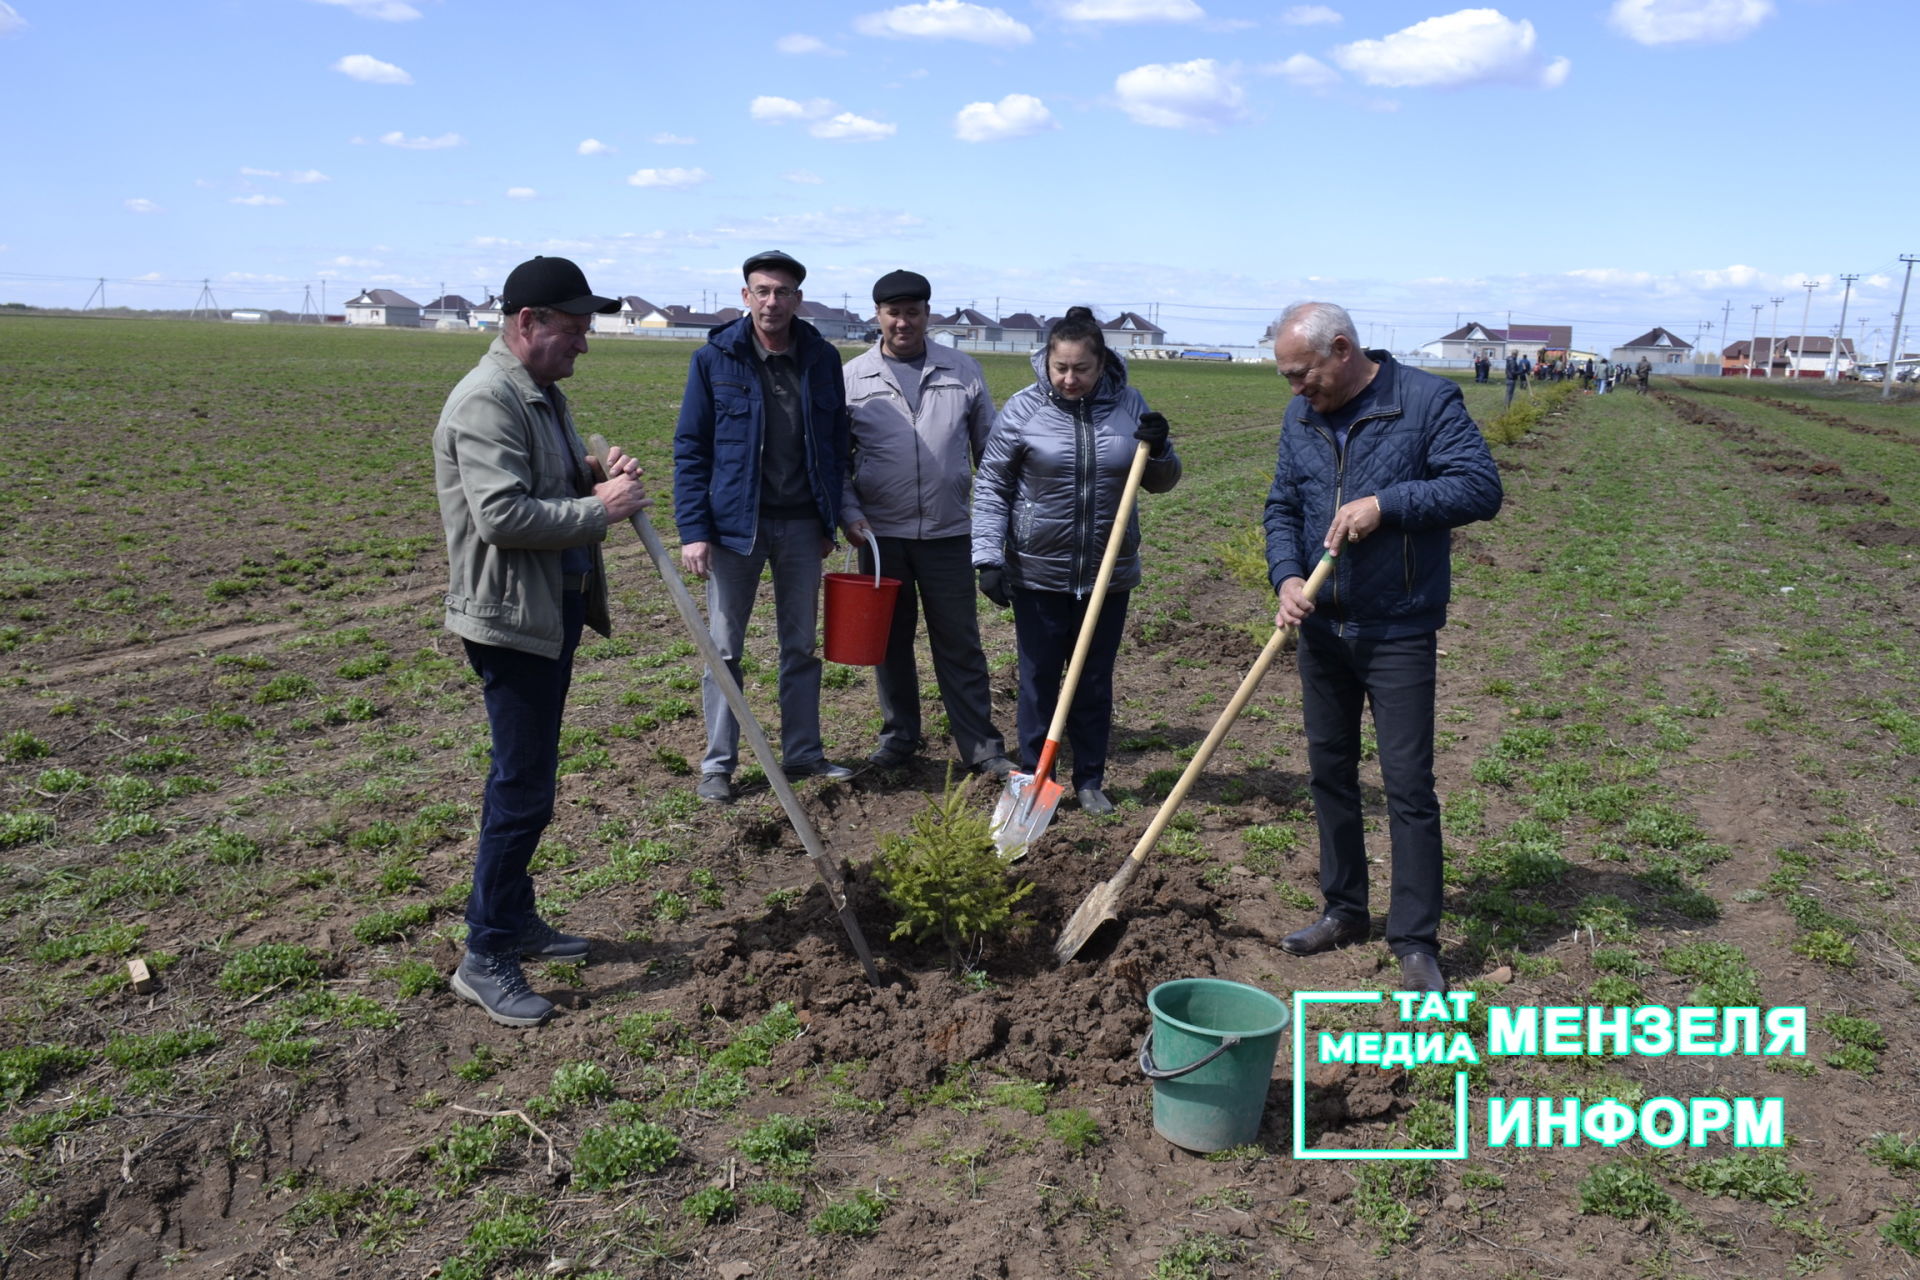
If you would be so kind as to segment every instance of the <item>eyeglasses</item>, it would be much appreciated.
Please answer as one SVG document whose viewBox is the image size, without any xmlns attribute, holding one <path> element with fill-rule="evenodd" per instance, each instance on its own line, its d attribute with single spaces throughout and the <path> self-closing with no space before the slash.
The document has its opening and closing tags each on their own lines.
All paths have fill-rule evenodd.
<svg viewBox="0 0 1920 1280">
<path fill-rule="evenodd" d="M 794 288 L 761 286 L 750 289 L 751 296 L 762 302 L 773 300 L 783 302 L 789 301 L 797 296 L 800 291 Z"/>
</svg>

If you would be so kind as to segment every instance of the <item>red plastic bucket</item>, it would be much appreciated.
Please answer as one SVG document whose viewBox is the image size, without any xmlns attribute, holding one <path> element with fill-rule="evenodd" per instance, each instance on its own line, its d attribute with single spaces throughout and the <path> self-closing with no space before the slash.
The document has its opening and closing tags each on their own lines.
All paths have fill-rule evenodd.
<svg viewBox="0 0 1920 1280">
<path fill-rule="evenodd" d="M 875 573 L 871 575 L 842 572 L 825 574 L 825 659 L 844 665 L 878 666 L 885 658 L 894 610 L 901 581 L 880 576 L 877 542 L 869 538 L 874 554 Z"/>
</svg>

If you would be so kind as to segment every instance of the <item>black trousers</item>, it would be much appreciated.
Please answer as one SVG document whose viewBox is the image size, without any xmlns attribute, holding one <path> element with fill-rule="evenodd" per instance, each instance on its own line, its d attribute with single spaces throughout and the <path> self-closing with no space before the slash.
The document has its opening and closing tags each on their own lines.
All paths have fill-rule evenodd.
<svg viewBox="0 0 1920 1280">
<path fill-rule="evenodd" d="M 1083 621 L 1087 602 L 1070 593 L 1015 590 L 1013 597 L 1019 665 L 1018 730 L 1023 768 L 1035 768 L 1057 706 L 1060 687 Z M 1066 720 L 1066 744 L 1073 748 L 1072 788 L 1102 787 L 1111 731 L 1114 665 L 1123 632 L 1130 591 L 1110 591 L 1106 596 Z"/>
<path fill-rule="evenodd" d="M 952 737 L 962 762 L 971 767 L 1006 753 L 1004 740 L 991 721 L 989 673 L 979 637 L 969 534 L 939 539 L 878 538 L 881 575 L 900 580 L 885 658 L 875 673 L 882 722 L 879 747 L 913 750 L 922 738 L 921 700 L 914 646 L 919 615 L 924 610 L 934 671 Z M 872 550 L 861 548 L 862 571 L 872 573 Z"/>
<path fill-rule="evenodd" d="M 1443 851 L 1440 811 L 1433 776 L 1437 634 L 1386 641 L 1347 641 L 1311 625 L 1302 629 L 1299 657 L 1312 794 L 1320 836 L 1321 886 L 1328 915 L 1363 923 L 1370 919 L 1359 771 L 1362 705 L 1371 705 L 1388 810 L 1392 866 L 1386 938 L 1395 955 L 1420 952 L 1437 955 L 1443 888 Z"/>
</svg>

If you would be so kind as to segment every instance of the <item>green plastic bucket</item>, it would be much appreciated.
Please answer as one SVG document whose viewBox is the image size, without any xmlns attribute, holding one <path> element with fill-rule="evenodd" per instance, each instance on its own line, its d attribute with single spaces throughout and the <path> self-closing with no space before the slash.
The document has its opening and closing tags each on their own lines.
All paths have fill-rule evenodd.
<svg viewBox="0 0 1920 1280">
<path fill-rule="evenodd" d="M 1209 1152 L 1252 1143 L 1258 1136 L 1281 1033 L 1289 1020 L 1288 1006 L 1268 992 L 1240 983 L 1215 979 L 1184 979 L 1158 985 L 1147 995 L 1153 1023 L 1140 1050 L 1140 1069 L 1154 1084 L 1154 1129 L 1168 1141 L 1191 1151 Z"/>
</svg>

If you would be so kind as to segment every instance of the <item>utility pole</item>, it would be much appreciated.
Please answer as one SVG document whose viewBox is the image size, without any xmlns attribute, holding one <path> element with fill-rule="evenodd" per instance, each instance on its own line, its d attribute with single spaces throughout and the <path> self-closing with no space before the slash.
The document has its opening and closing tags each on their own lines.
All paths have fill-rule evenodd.
<svg viewBox="0 0 1920 1280">
<path fill-rule="evenodd" d="M 1803 281 L 1801 287 L 1807 290 L 1805 303 L 1803 307 L 1803 321 L 1799 336 L 1798 349 L 1789 369 L 1789 375 L 1797 379 L 1800 375 L 1804 356 L 1807 324 L 1810 316 L 1810 305 L 1813 290 L 1821 286 L 1819 281 Z"/>
<path fill-rule="evenodd" d="M 100 300 L 100 309 L 104 311 L 106 307 L 106 298 L 104 286 L 104 277 L 98 278 L 95 290 L 91 292 L 83 305 L 82 310 L 90 309 L 96 295 Z"/>
<path fill-rule="evenodd" d="M 1773 308 L 1772 329 L 1769 347 L 1768 358 L 1763 376 L 1770 379 L 1772 375 L 1771 371 L 1778 349 L 1778 308 L 1785 301 L 1785 297 L 1774 297 L 1770 299 Z"/>
<path fill-rule="evenodd" d="M 1723 308 L 1723 322 L 1721 328 L 1722 341 L 1731 343 L 1730 315 L 1732 304 L 1729 299 Z"/>
<path fill-rule="evenodd" d="M 1753 375 L 1754 360 L 1757 350 L 1757 325 L 1759 313 L 1765 308 L 1765 303 L 1750 304 L 1753 312 L 1752 323 L 1752 333 L 1750 337 L 1749 351 L 1747 361 L 1746 376 L 1750 380 Z"/>
<path fill-rule="evenodd" d="M 1890 398 L 1895 368 L 1900 355 L 1901 331 L 1914 262 L 1920 261 L 1920 256 L 1902 255 L 1900 259 L 1907 267 L 1899 306 L 1895 318 L 1887 365 L 1882 384 L 1882 400 Z"/>
<path fill-rule="evenodd" d="M 203 287 L 196 299 L 190 314 L 190 319 L 199 319 L 204 306 L 207 319 L 219 319 L 218 306 L 210 289 L 210 279 L 203 278 Z"/>
<path fill-rule="evenodd" d="M 324 327 L 326 315 L 326 282 L 324 277 L 321 282 L 321 294 L 319 320 L 322 328 Z"/>
<path fill-rule="evenodd" d="M 1697 322 L 1695 350 L 1695 358 L 1698 363 L 1698 356 L 1704 342 L 1704 335 L 1711 332 L 1714 327 L 1710 321 Z"/>
<path fill-rule="evenodd" d="M 1834 340 L 1834 347 L 1825 380 L 1837 382 L 1839 377 L 1839 368 L 1840 346 L 1843 339 L 1852 282 L 1859 278 L 1858 274 L 1843 274 L 1841 278 L 1846 285 L 1840 322 Z"/>
<path fill-rule="evenodd" d="M 298 318 L 296 323 L 304 322 L 309 314 L 313 309 L 312 286 L 308 285 L 304 287 L 304 294 Z M 316 312 L 315 319 L 320 320 Z"/>
</svg>

